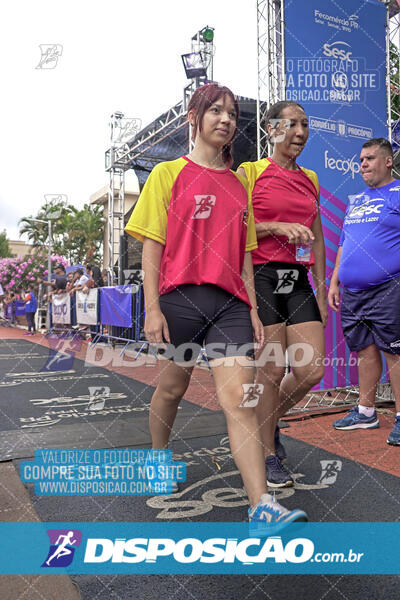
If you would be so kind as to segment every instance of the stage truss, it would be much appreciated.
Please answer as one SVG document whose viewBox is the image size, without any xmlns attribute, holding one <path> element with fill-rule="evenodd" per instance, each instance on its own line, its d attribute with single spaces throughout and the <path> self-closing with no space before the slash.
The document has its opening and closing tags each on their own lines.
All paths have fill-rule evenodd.
<svg viewBox="0 0 400 600">
<path fill-rule="evenodd" d="M 188 102 L 198 82 L 192 80 L 184 90 L 183 99 L 141 131 L 125 144 L 114 144 L 113 139 L 113 129 L 116 125 L 117 113 L 111 118 L 111 144 L 106 153 L 106 169 L 109 173 L 109 195 L 107 228 L 108 232 L 108 269 L 110 281 L 115 268 L 121 283 L 120 240 L 124 227 L 124 207 L 125 171 L 135 166 L 135 170 L 150 171 L 163 158 L 151 152 L 157 145 L 185 127 Z M 285 98 L 285 67 L 284 22 L 284 0 L 257 0 L 257 60 L 258 82 L 257 105 L 257 157 L 261 158 L 269 153 L 267 132 L 265 128 L 265 117 L 269 106 L 277 101 Z M 388 115 L 395 115 L 394 123 L 388 118 L 388 136 L 392 138 L 392 126 L 400 117 L 398 98 L 400 92 L 399 75 L 399 68 L 395 69 L 389 59 L 390 43 L 399 48 L 400 38 L 400 8 L 397 0 L 381 0 L 387 5 L 387 61 Z M 293 408 L 290 414 L 300 412 L 312 412 L 348 406 L 355 403 L 358 387 L 354 386 L 346 388 L 337 388 L 309 394 L 307 402 L 298 408 Z M 393 394 L 389 384 L 380 384 L 376 399 L 384 402 L 393 401 Z"/>
<path fill-rule="evenodd" d="M 257 0 L 257 59 L 258 81 L 257 108 L 257 151 L 258 159 L 269 155 L 270 151 L 265 123 L 268 108 L 277 101 L 285 99 L 285 47 L 284 24 L 284 0 Z M 387 8 L 386 56 L 387 64 L 388 137 L 392 141 L 392 128 L 400 117 L 399 102 L 400 87 L 399 78 L 400 64 L 395 65 L 390 63 L 390 44 L 394 44 L 395 48 L 400 49 L 400 0 L 383 0 Z M 351 386 L 344 388 L 338 388 L 310 393 L 305 402 L 293 408 L 288 414 L 291 415 L 318 412 L 343 408 L 355 404 L 359 391 L 357 386 Z M 393 394 L 390 384 L 379 384 L 376 398 L 378 402 L 393 402 Z"/>
</svg>

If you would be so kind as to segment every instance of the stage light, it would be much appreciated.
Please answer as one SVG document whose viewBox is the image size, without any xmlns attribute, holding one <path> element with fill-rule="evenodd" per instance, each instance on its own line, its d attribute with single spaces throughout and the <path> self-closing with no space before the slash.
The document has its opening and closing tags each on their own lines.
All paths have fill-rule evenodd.
<svg viewBox="0 0 400 600">
<path fill-rule="evenodd" d="M 194 52 L 190 53 L 181 55 L 187 78 L 191 79 L 201 77 L 206 77 L 207 73 L 207 70 L 200 52 Z"/>
<path fill-rule="evenodd" d="M 214 28 L 207 26 L 203 28 L 200 33 L 204 42 L 210 43 L 213 41 L 214 37 Z"/>
</svg>

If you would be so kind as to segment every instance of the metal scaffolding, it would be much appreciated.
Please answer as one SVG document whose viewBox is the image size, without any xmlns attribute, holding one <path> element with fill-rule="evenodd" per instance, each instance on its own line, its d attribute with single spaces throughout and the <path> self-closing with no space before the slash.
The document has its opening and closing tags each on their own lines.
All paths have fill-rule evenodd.
<svg viewBox="0 0 400 600">
<path fill-rule="evenodd" d="M 266 126 L 266 116 L 269 106 L 280 100 L 285 100 L 285 47 L 284 24 L 284 0 L 257 0 L 257 59 L 258 81 L 257 108 L 257 153 L 258 159 L 269 155 L 270 151 Z M 387 30 L 386 39 L 387 47 L 388 127 L 390 141 L 392 137 L 392 130 L 400 120 L 400 65 L 390 58 L 390 49 L 399 51 L 400 45 L 400 12 L 399 0 L 381 0 L 387 5 Z M 355 400 L 354 395 L 358 393 L 358 386 L 352 386 L 345 388 L 337 388 L 320 392 L 311 392 L 304 403 L 291 409 L 288 414 L 292 415 L 338 408 L 353 404 Z M 390 384 L 379 384 L 377 395 L 377 401 L 384 402 L 393 402 L 393 394 Z"/>
<path fill-rule="evenodd" d="M 190 147 L 190 127 L 188 136 L 186 131 L 187 123 L 186 119 L 188 102 L 195 89 L 213 78 L 213 64 L 214 48 L 213 41 L 207 41 L 202 34 L 206 30 L 212 29 L 207 26 L 195 34 L 191 39 L 191 52 L 200 54 L 206 70 L 206 76 L 193 78 L 183 91 L 183 99 L 130 139 L 122 141 L 117 134 L 122 130 L 121 123 L 124 119 L 123 113 L 117 112 L 111 116 L 110 127 L 110 147 L 105 154 L 105 167 L 109 174 L 107 225 L 107 248 L 108 256 L 107 267 L 109 284 L 112 284 L 115 273 L 119 284 L 122 283 L 122 270 L 121 239 L 124 233 L 125 197 L 125 172 L 133 167 L 137 171 L 143 170 L 149 173 L 155 165 L 166 158 L 151 152 L 162 142 L 181 131 L 185 135 L 188 151 Z"/>
<path fill-rule="evenodd" d="M 285 63 L 284 40 L 284 0 L 257 0 L 257 60 L 258 82 L 257 105 L 257 153 L 258 159 L 268 155 L 268 136 L 265 125 L 267 109 L 272 104 L 285 98 Z"/>
<path fill-rule="evenodd" d="M 400 147 L 400 47 L 400 6 L 395 0 L 391 0 L 388 5 L 387 30 L 387 89 L 389 137 L 391 142 L 396 141 Z M 394 168 L 395 176 L 400 178 L 400 148 L 395 153 Z"/>
</svg>

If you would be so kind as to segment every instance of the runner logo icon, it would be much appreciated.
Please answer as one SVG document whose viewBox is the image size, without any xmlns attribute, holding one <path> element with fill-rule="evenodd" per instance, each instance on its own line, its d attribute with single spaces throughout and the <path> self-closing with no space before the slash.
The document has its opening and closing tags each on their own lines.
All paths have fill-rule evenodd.
<svg viewBox="0 0 400 600">
<path fill-rule="evenodd" d="M 264 384 L 255 384 L 242 384 L 243 392 L 243 399 L 239 406 L 240 407 L 255 407 L 258 403 L 261 395 L 262 395 L 264 388 Z"/>
<path fill-rule="evenodd" d="M 299 271 L 296 269 L 278 269 L 277 271 L 278 277 L 278 281 L 277 286 L 273 293 L 287 294 L 292 292 L 295 283 L 298 279 L 299 275 Z"/>
<path fill-rule="evenodd" d="M 44 562 L 41 566 L 44 567 L 65 567 L 70 565 L 73 560 L 76 547 L 80 546 L 82 538 L 82 532 L 79 530 L 57 529 L 46 530 L 50 541 L 50 546 L 48 554 Z"/>
<path fill-rule="evenodd" d="M 321 460 L 321 475 L 317 483 L 322 484 L 331 485 L 336 482 L 338 474 L 342 469 L 342 462 L 338 460 Z"/>
<path fill-rule="evenodd" d="M 209 218 L 213 206 L 215 206 L 216 200 L 216 195 L 206 194 L 208 195 L 194 195 L 195 203 L 196 204 L 192 219 L 205 219 Z"/>
</svg>

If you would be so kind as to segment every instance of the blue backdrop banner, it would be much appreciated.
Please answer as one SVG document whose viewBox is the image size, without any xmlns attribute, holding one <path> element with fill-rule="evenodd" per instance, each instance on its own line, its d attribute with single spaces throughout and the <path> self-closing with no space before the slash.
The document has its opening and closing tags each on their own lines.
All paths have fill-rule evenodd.
<svg viewBox="0 0 400 600">
<path fill-rule="evenodd" d="M 100 320 L 102 324 L 126 327 L 132 327 L 132 293 L 126 293 L 126 286 L 117 286 L 115 287 L 104 287 L 100 289 Z"/>
<path fill-rule="evenodd" d="M 301 165 L 316 171 L 320 182 L 321 214 L 326 247 L 328 282 L 333 271 L 341 229 L 349 195 L 359 192 L 366 187 L 360 175 L 359 156 L 363 142 L 374 137 L 388 137 L 385 75 L 386 73 L 386 6 L 378 0 L 309 0 L 302 1 L 284 0 L 286 99 L 298 102 L 303 106 L 309 119 L 309 140 L 299 159 Z M 327 388 L 358 383 L 356 362 L 345 344 L 338 314 L 330 311 L 326 334 L 326 351 L 327 363 L 321 387 Z"/>
</svg>

